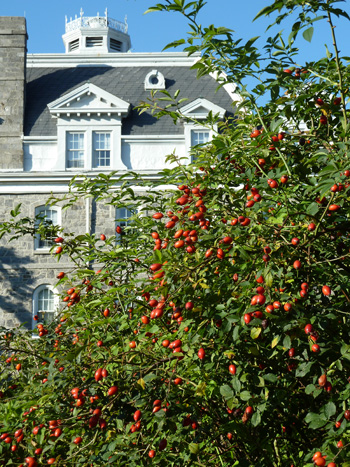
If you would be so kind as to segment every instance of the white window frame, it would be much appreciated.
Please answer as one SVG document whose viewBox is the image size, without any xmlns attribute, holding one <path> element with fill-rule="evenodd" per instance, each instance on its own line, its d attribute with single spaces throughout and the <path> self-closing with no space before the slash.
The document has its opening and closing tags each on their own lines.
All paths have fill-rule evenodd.
<svg viewBox="0 0 350 467">
<path fill-rule="evenodd" d="M 57 119 L 57 163 L 54 168 L 60 171 L 85 172 L 97 170 L 101 170 L 101 168 L 93 168 L 93 142 L 92 144 L 93 131 L 111 132 L 111 163 L 107 170 L 128 170 L 121 160 L 121 136 L 122 118 L 129 114 L 130 107 L 130 103 L 125 101 L 95 85 L 91 83 L 86 83 L 60 97 L 54 101 L 48 103 L 48 108 L 51 115 Z M 84 168 L 67 168 L 67 132 L 85 132 L 85 155 Z"/>
<path fill-rule="evenodd" d="M 61 212 L 61 207 L 55 206 L 45 205 L 35 206 L 35 216 L 39 215 L 42 211 L 49 210 L 51 210 L 56 211 L 57 215 L 57 223 L 54 225 L 60 226 L 62 225 Z M 34 238 L 34 252 L 37 253 L 49 253 L 53 245 L 45 246 L 40 246 L 40 235 L 36 234 Z"/>
<path fill-rule="evenodd" d="M 185 143 L 186 151 L 191 162 L 193 162 L 194 159 L 192 153 L 191 155 L 192 147 L 192 136 L 193 132 L 198 131 L 203 132 L 207 132 L 209 133 L 209 137 L 208 142 L 210 142 L 217 131 L 217 127 L 215 124 L 214 128 L 208 128 L 202 125 L 193 123 L 185 123 L 184 125 Z"/>
<path fill-rule="evenodd" d="M 85 168 L 86 160 L 86 136 L 85 131 L 70 131 L 66 132 L 66 165 L 67 169 L 78 170 L 84 169 Z M 83 156 L 82 160 L 83 162 L 83 166 L 81 167 L 68 167 L 69 161 L 69 154 L 71 151 L 74 155 L 75 152 L 81 152 L 79 151 L 83 151 Z M 69 139 L 70 135 L 82 135 L 83 137 L 83 147 L 77 149 L 69 148 Z"/>
<path fill-rule="evenodd" d="M 127 170 L 121 159 L 121 120 L 107 121 L 105 118 L 98 121 L 94 119 L 89 120 L 85 119 L 72 119 L 68 122 L 61 117 L 58 121 L 57 139 L 59 159 L 57 169 L 64 171 L 75 172 L 82 172 L 110 170 Z M 84 133 L 84 168 L 69 168 L 67 163 L 68 157 L 67 141 L 69 133 Z M 94 133 L 106 133 L 110 134 L 110 165 L 105 167 L 96 167 L 94 161 L 95 156 L 94 141 Z"/>
<path fill-rule="evenodd" d="M 54 311 L 48 313 L 54 313 L 56 316 L 59 306 L 59 296 L 57 291 L 52 285 L 48 284 L 42 284 L 35 289 L 32 296 L 32 330 L 34 330 L 40 322 L 41 321 L 36 321 L 34 320 L 34 316 L 38 315 L 41 310 L 39 310 L 39 294 L 44 290 L 49 290 L 53 293 L 54 301 Z M 36 334 L 34 334 L 33 337 L 40 337 Z"/>
<path fill-rule="evenodd" d="M 92 158 L 92 168 L 101 170 L 106 169 L 110 169 L 111 165 L 112 136 L 110 131 L 99 130 L 97 131 L 93 131 L 92 134 L 93 155 Z M 97 161 L 99 157 L 101 152 L 106 152 L 108 151 L 109 153 L 109 165 L 102 165 L 98 166 Z M 105 145 L 106 145 L 103 149 L 99 148 L 97 148 L 97 142 L 98 144 L 97 136 L 100 135 L 108 135 L 108 143 L 106 146 L 107 140 L 105 141 Z"/>
</svg>

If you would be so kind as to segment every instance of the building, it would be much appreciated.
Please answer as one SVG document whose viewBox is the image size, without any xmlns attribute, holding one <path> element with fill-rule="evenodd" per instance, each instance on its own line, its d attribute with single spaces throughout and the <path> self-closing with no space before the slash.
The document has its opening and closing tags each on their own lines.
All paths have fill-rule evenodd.
<svg viewBox="0 0 350 467">
<path fill-rule="evenodd" d="M 79 17 L 66 23 L 63 39 L 65 52 L 61 54 L 26 54 L 27 31 L 25 19 L 20 17 L 0 17 L 0 219 L 9 219 L 10 210 L 21 203 L 22 215 L 32 217 L 39 213 L 77 233 L 99 233 L 102 226 L 105 233 L 111 235 L 115 230 L 115 219 L 128 213 L 117 213 L 110 207 L 91 208 L 90 201 L 82 200 L 80 205 L 62 213 L 60 207 L 50 208 L 44 205 L 50 193 L 61 194 L 67 192 L 67 186 L 73 175 L 82 174 L 92 177 L 97 173 L 115 171 L 126 173 L 130 170 L 142 173 L 145 177 L 156 178 L 159 170 L 165 167 L 165 156 L 176 150 L 177 155 L 189 157 L 189 146 L 210 140 L 210 131 L 188 123 L 175 125 L 170 118 L 157 119 L 147 112 L 139 115 L 135 107 L 149 97 L 151 90 L 181 91 L 181 96 L 189 98 L 182 110 L 186 115 L 201 118 L 211 111 L 224 118 L 235 112 L 231 101 L 238 100 L 233 87 L 228 85 L 217 91 L 217 83 L 213 77 L 207 76 L 197 81 L 195 71 L 190 68 L 198 56 L 187 57 L 186 53 L 130 53 L 131 43 L 127 24 L 104 16 L 85 17 L 82 11 Z M 9 244 L 7 236 L 0 240 L 0 326 L 12 327 L 24 322 L 27 327 L 33 326 L 32 317 L 42 311 L 53 312 L 57 304 L 54 288 L 57 273 L 70 267 L 49 255 L 50 243 L 29 235 Z"/>
</svg>

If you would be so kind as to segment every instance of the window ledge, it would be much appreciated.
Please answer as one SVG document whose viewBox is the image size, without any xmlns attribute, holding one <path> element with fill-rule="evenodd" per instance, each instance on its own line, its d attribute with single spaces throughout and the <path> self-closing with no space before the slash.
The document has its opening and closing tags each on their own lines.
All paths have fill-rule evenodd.
<svg viewBox="0 0 350 467">
<path fill-rule="evenodd" d="M 38 249 L 34 250 L 34 255 L 47 255 L 51 254 L 50 249 Z"/>
</svg>

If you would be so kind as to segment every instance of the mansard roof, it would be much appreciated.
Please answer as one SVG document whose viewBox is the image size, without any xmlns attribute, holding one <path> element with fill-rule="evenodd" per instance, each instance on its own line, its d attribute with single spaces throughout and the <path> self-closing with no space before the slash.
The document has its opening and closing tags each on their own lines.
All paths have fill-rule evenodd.
<svg viewBox="0 0 350 467">
<path fill-rule="evenodd" d="M 124 101 L 125 105 L 130 104 L 129 114 L 123 119 L 122 134 L 127 135 L 169 135 L 184 134 L 182 124 L 174 125 L 172 119 L 165 117 L 158 120 L 148 112 L 144 112 L 140 116 L 135 108 L 141 101 L 146 101 L 150 96 L 150 91 L 145 90 L 144 81 L 148 73 L 155 69 L 155 65 L 145 66 L 101 66 L 91 65 L 68 67 L 70 66 L 41 66 L 27 67 L 26 102 L 24 129 L 24 136 L 55 136 L 57 132 L 56 124 L 57 120 L 51 116 L 48 104 L 56 102 L 64 102 L 65 95 L 74 95 L 76 90 L 90 83 L 110 95 L 115 96 L 116 100 Z M 180 89 L 180 97 L 189 98 L 183 105 L 188 106 L 199 98 L 204 99 L 226 110 L 226 116 L 232 115 L 234 110 L 229 92 L 222 87 L 218 89 L 218 83 L 210 76 L 205 76 L 197 80 L 195 70 L 191 70 L 189 66 L 173 66 L 157 66 L 157 70 L 165 76 L 166 90 L 173 94 L 175 90 Z"/>
</svg>

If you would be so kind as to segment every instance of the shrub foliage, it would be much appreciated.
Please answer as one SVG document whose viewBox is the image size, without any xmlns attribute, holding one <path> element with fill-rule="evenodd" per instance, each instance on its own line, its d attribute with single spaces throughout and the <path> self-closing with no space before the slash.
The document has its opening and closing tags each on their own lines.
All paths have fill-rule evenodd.
<svg viewBox="0 0 350 467">
<path fill-rule="evenodd" d="M 191 27 L 190 36 L 171 45 L 184 45 L 188 53 L 202 52 L 194 67 L 200 76 L 215 72 L 220 86 L 234 83 L 241 98 L 235 104 L 235 118 L 221 122 L 211 113 L 201 125 L 218 130 L 210 143 L 192 149 L 194 162 L 189 164 L 174 154 L 167 156 L 173 168 L 162 171 L 156 184 L 135 175 L 101 174 L 93 179 L 78 176 L 71 182 L 69 194 L 62 198 L 50 197 L 50 204 L 63 203 L 68 210 L 81 196 L 117 207 L 134 208 L 130 222 L 113 236 L 79 235 L 66 231 L 56 232 L 61 248 L 53 247 L 53 255 L 70 258 L 73 268 L 57 281 L 62 293 L 60 310 L 54 323 L 37 325 L 38 340 L 22 328 L 3 331 L 0 343 L 2 367 L 0 393 L 0 465 L 119 466 L 161 465 L 166 466 L 276 466 L 349 465 L 348 447 L 350 439 L 349 234 L 349 128 L 346 106 L 350 84 L 349 58 L 340 56 L 335 33 L 334 18 L 350 19 L 334 0 L 277 1 L 266 7 L 256 16 L 272 15 L 278 25 L 286 16 L 295 18 L 290 36 L 284 39 L 280 33 L 268 39 L 262 53 L 252 39 L 243 45 L 228 28 L 201 27 L 196 21 L 204 1 L 168 0 L 149 9 L 177 11 L 186 17 Z M 295 41 L 299 33 L 310 42 L 314 25 L 321 19 L 328 21 L 330 42 L 325 59 L 299 64 Z M 154 95 L 140 109 L 180 120 L 180 94 L 171 95 L 165 91 Z M 21 218 L 20 208 L 12 212 L 13 221 L 1 224 L 1 233 L 14 237 L 39 231 L 33 220 Z M 39 233 L 52 235 L 53 227 L 41 223 Z M 140 185 L 148 187 L 142 196 L 134 195 Z"/>
</svg>

